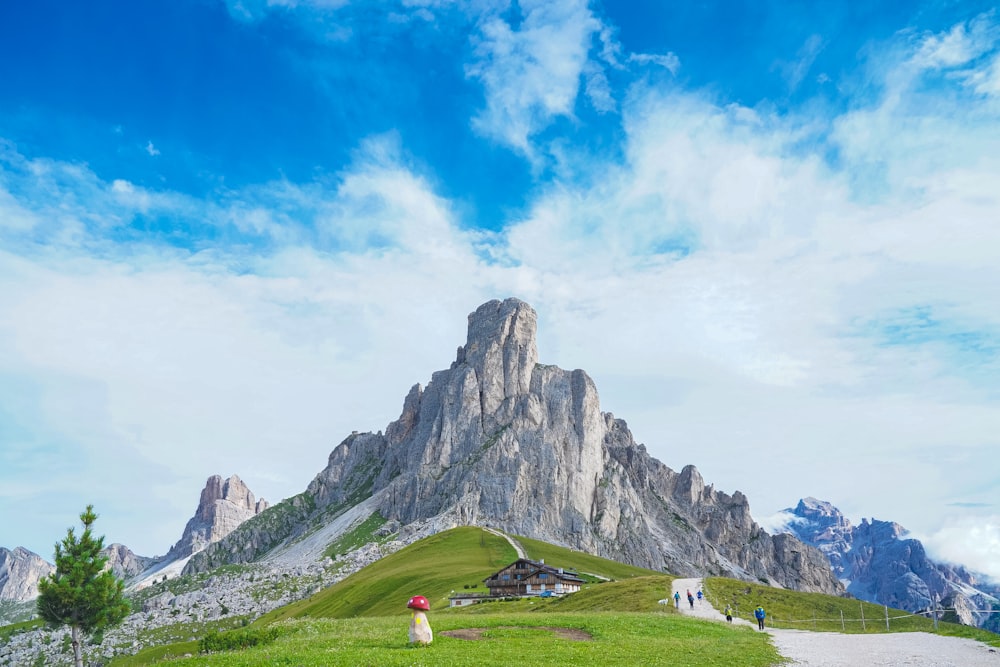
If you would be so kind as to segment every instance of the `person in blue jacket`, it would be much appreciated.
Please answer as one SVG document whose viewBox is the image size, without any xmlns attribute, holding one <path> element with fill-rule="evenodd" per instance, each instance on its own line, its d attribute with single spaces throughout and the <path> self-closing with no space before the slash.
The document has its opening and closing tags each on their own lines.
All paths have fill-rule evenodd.
<svg viewBox="0 0 1000 667">
<path fill-rule="evenodd" d="M 758 606 L 754 611 L 754 615 L 757 620 L 758 624 L 759 630 L 764 630 L 764 623 L 766 616 L 765 610 L 762 606 Z"/>
</svg>

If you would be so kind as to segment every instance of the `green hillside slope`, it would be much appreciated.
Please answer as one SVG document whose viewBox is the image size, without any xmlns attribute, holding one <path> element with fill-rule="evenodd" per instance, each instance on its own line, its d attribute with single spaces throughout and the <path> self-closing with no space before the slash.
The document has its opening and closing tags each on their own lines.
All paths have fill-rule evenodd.
<svg viewBox="0 0 1000 667">
<path fill-rule="evenodd" d="M 382 559 L 308 598 L 275 610 L 257 620 L 258 624 L 289 618 L 310 617 L 345 618 L 357 616 L 378 616 L 407 614 L 406 603 L 412 595 L 425 595 L 435 610 L 449 605 L 447 598 L 451 591 L 473 585 L 481 586 L 484 578 L 516 559 L 516 552 L 505 539 L 474 527 L 459 527 L 428 537 Z"/>
<path fill-rule="evenodd" d="M 476 527 L 459 527 L 428 537 L 384 558 L 311 597 L 273 611 L 258 620 L 259 624 L 290 618 L 311 617 L 342 618 L 407 614 L 405 605 L 410 596 L 418 594 L 426 596 L 435 610 L 446 608 L 452 591 L 489 593 L 481 581 L 516 559 L 516 552 L 505 539 Z M 650 576 L 652 571 L 603 559 L 587 554 L 529 539 L 519 538 L 530 559 L 545 559 L 548 564 L 591 574 L 591 581 L 623 579 Z M 608 608 L 595 602 L 594 609 Z"/>
</svg>

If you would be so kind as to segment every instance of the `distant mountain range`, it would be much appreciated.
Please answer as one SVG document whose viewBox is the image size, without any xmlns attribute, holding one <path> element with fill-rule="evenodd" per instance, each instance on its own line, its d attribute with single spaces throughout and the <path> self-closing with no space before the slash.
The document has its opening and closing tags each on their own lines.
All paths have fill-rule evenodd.
<svg viewBox="0 0 1000 667">
<path fill-rule="evenodd" d="M 961 566 L 934 562 L 927 556 L 921 541 L 906 537 L 906 529 L 894 522 L 863 519 L 860 525 L 854 527 L 833 504 L 812 498 L 799 500 L 797 507 L 783 510 L 788 519 L 787 530 L 806 543 L 819 548 L 827 557 L 834 573 L 844 584 L 851 595 L 860 599 L 910 611 L 923 611 L 931 608 L 935 601 L 942 607 L 952 609 L 956 621 L 1000 632 L 1000 615 L 989 613 L 1000 609 L 1000 585 Z"/>
<path fill-rule="evenodd" d="M 214 474 L 207 481 L 194 515 L 188 522 L 180 539 L 170 550 L 166 556 L 150 557 L 135 555 L 126 545 L 115 543 L 108 546 L 102 551 L 108 558 L 109 566 L 117 576 L 127 581 L 145 578 L 155 572 L 161 572 L 171 563 L 186 559 L 209 544 L 224 537 L 242 522 L 267 508 L 269 504 L 263 499 L 256 501 L 253 494 L 236 474 L 225 480 Z M 54 566 L 37 554 L 18 546 L 13 551 L 0 547 L 0 601 L 26 602 L 38 596 L 38 580 L 54 571 Z"/>
<path fill-rule="evenodd" d="M 230 563 L 263 563 L 293 571 L 325 561 L 340 538 L 376 514 L 385 533 L 404 543 L 458 525 L 481 525 L 575 549 L 618 561 L 685 576 L 718 575 L 805 591 L 845 594 L 913 610 L 925 608 L 933 597 L 981 607 L 995 592 L 963 569 L 938 566 L 927 560 L 918 541 L 904 539 L 897 525 L 873 521 L 854 528 L 833 506 L 807 498 L 791 511 L 789 530 L 772 536 L 751 519 L 748 499 L 738 491 L 728 494 L 707 485 L 693 465 L 676 472 L 650 456 L 633 438 L 625 422 L 601 410 L 596 385 L 583 370 L 568 371 L 537 362 L 535 310 L 520 300 L 489 301 L 468 316 L 468 336 L 449 368 L 434 373 L 426 387 L 414 384 L 404 399 L 400 417 L 376 433 L 352 433 L 331 452 L 328 463 L 303 492 L 272 507 L 256 499 L 239 477 L 210 477 L 180 540 L 163 557 L 139 557 L 122 545 L 108 546 L 111 567 L 135 589 L 175 575 L 208 572 Z M 51 565 L 25 549 L 0 550 L 0 600 L 29 600 Z M 963 622 L 983 624 L 978 616 L 959 616 Z"/>
</svg>

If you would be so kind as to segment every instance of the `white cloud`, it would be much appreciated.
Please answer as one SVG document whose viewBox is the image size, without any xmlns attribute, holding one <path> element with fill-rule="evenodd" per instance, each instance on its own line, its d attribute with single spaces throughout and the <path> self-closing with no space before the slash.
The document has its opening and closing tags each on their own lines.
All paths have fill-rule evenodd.
<svg viewBox="0 0 1000 667">
<path fill-rule="evenodd" d="M 795 60 L 787 63 L 779 63 L 778 66 L 783 75 L 790 90 L 794 91 L 805 78 L 816 59 L 826 45 L 821 36 L 815 34 L 808 37 L 796 54 Z"/>
<path fill-rule="evenodd" d="M 660 54 L 633 53 L 628 56 L 628 61 L 640 64 L 651 64 L 656 65 L 668 70 L 673 74 L 676 74 L 680 67 L 680 60 L 677 55 L 672 53 Z"/>
<path fill-rule="evenodd" d="M 249 22 L 260 20 L 269 12 L 276 10 L 290 10 L 301 9 L 317 11 L 329 11 L 338 9 L 348 4 L 348 0 L 225 0 L 227 8 L 231 16 L 237 20 Z"/>
<path fill-rule="evenodd" d="M 363 145 L 345 172 L 309 183 L 273 182 L 197 202 L 121 180 L 106 183 L 79 166 L 7 156 L 3 164 L 25 187 L 0 191 L 0 211 L 20 211 L 16 234 L 54 224 L 42 257 L 7 247 L 0 264 L 0 374 L 31 379 L 38 392 L 19 413 L 25 442 L 52 442 L 110 465 L 128 452 L 138 470 L 171 472 L 151 484 L 162 530 L 136 549 L 160 552 L 177 536 L 207 475 L 239 473 L 256 493 L 275 499 L 301 491 L 336 443 L 353 430 L 378 430 L 397 415 L 407 388 L 449 364 L 465 336 L 465 316 L 485 299 L 519 295 L 538 309 L 541 361 L 586 370 L 595 378 L 605 408 L 625 419 L 654 455 L 675 469 L 692 462 L 721 490 L 743 490 L 763 517 L 810 494 L 831 501 L 850 516 L 874 515 L 931 535 L 954 516 L 947 503 L 1000 480 L 995 455 L 1000 430 L 996 378 L 976 376 L 990 352 L 974 363 L 955 363 L 947 339 L 899 346 L 887 343 L 884 323 L 899 324 L 899 310 L 930 304 L 942 317 L 988 338 L 1000 330 L 998 197 L 1000 141 L 994 110 L 942 96 L 933 100 L 911 80 L 817 128 L 814 119 L 783 117 L 694 95 L 635 87 L 623 106 L 625 160 L 575 165 L 593 178 L 540 185 L 523 218 L 493 236 L 467 231 L 453 208 L 408 162 L 396 136 L 376 137 Z M 564 34 L 549 24 L 551 8 L 529 7 L 518 29 L 494 23 L 479 74 L 493 102 L 515 97 L 490 127 L 507 141 L 524 141 L 553 116 L 570 114 L 596 21 L 577 4 Z M 101 235 L 133 211 L 170 210 L 239 230 L 239 242 L 181 252 L 153 244 L 116 246 Z M 881 80 L 895 82 L 921 45 L 915 44 Z M 556 97 L 547 101 L 536 86 L 552 72 Z M 829 149 L 843 161 L 832 166 L 822 156 Z M 899 493 L 899 483 L 921 494 Z"/>
<path fill-rule="evenodd" d="M 966 64 L 992 49 L 1000 36 L 1000 30 L 991 15 L 982 15 L 970 21 L 959 23 L 946 33 L 923 35 L 918 47 L 909 62 L 921 69 L 931 69 L 950 68 Z"/>
<path fill-rule="evenodd" d="M 611 87 L 605 73 L 598 67 L 591 65 L 586 68 L 585 81 L 585 91 L 594 109 L 601 113 L 608 113 L 616 110 L 617 104 L 612 93 Z"/>
<path fill-rule="evenodd" d="M 158 156 L 162 153 L 154 146 L 150 139 L 145 147 L 145 151 L 152 157 Z"/>
<path fill-rule="evenodd" d="M 529 139 L 559 116 L 572 117 L 583 71 L 594 36 L 601 30 L 601 24 L 589 9 L 585 0 L 530 0 L 519 4 L 522 14 L 520 24 L 514 27 L 499 15 L 488 15 L 482 20 L 479 34 L 473 37 L 476 59 L 465 68 L 467 76 L 482 83 L 486 97 L 486 105 L 472 123 L 478 131 L 530 157 L 535 154 Z"/>
<path fill-rule="evenodd" d="M 352 430 L 379 429 L 397 415 L 406 389 L 398 383 L 426 382 L 432 370 L 447 364 L 464 335 L 463 325 L 469 306 L 495 295 L 475 253 L 475 239 L 458 230 L 445 203 L 429 191 L 421 179 L 397 165 L 391 143 L 376 139 L 360 150 L 355 168 L 341 175 L 337 190 L 281 183 L 225 195 L 230 203 L 201 202 L 208 218 L 236 216 L 250 232 L 272 234 L 290 201 L 315 216 L 323 234 L 336 238 L 332 252 L 300 246 L 301 236 L 267 257 L 219 247 L 189 254 L 139 244 L 121 247 L 101 241 L 102 224 L 93 225 L 84 245 L 50 243 L 42 256 L 26 260 L 5 250 L 0 257 L 0 387 L 33 385 L 33 397 L 9 427 L 22 430 L 25 447 L 51 447 L 55 461 L 83 457 L 78 467 L 54 472 L 39 451 L 26 461 L 7 440 L 0 454 L 28 468 L 8 467 L 2 484 L 9 508 L 47 493 L 69 501 L 68 516 L 93 499 L 100 509 L 116 505 L 106 529 L 143 553 L 162 553 L 180 533 L 207 475 L 240 473 L 255 492 L 274 501 L 300 491 L 321 468 L 330 449 Z M 170 193 L 150 193 L 122 179 L 103 185 L 86 171 L 76 171 L 81 189 L 75 191 L 96 216 L 122 209 L 137 210 Z M 28 546 L 44 550 L 49 535 L 57 535 L 68 518 L 54 515 L 34 523 Z M 145 517 L 131 516 L 103 491 L 117 487 L 134 495 L 130 505 L 143 505 Z M 369 234 L 385 239 L 385 247 L 366 245 L 360 237 Z M 64 182 L 58 199 L 71 200 L 72 185 Z M 124 526 L 125 516 L 148 527 L 140 531 Z M 35 171 L 63 170 L 63 165 L 47 164 Z M 240 208 L 240 201 L 257 202 L 252 208 Z"/>
<path fill-rule="evenodd" d="M 990 576 L 996 581 L 1000 581 L 1000 516 L 987 516 L 954 516 L 945 521 L 940 529 L 933 534 L 922 539 L 931 556 L 946 562 L 964 565 L 970 569 Z"/>
<path fill-rule="evenodd" d="M 783 510 L 771 515 L 760 517 L 754 517 L 755 521 L 765 530 L 773 535 L 790 532 L 790 527 L 795 523 L 805 521 L 790 512 Z"/>
<path fill-rule="evenodd" d="M 983 66 L 968 72 L 966 80 L 973 88 L 979 94 L 995 97 L 1000 97 L 1000 54 L 998 54 Z"/>
</svg>

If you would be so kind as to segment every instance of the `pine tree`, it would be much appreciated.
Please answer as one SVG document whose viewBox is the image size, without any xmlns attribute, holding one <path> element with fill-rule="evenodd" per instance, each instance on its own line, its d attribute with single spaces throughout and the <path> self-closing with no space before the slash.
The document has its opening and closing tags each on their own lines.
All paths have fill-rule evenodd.
<svg viewBox="0 0 1000 667">
<path fill-rule="evenodd" d="M 75 667 L 83 667 L 81 636 L 120 623 L 129 612 L 129 604 L 124 598 L 124 584 L 106 566 L 108 558 L 102 555 L 104 537 L 94 538 L 91 528 L 97 517 L 91 504 L 79 517 L 85 529 L 78 539 L 71 527 L 62 542 L 55 545 L 55 572 L 40 580 L 37 610 L 42 619 L 54 626 L 67 625 L 71 628 Z"/>
</svg>

